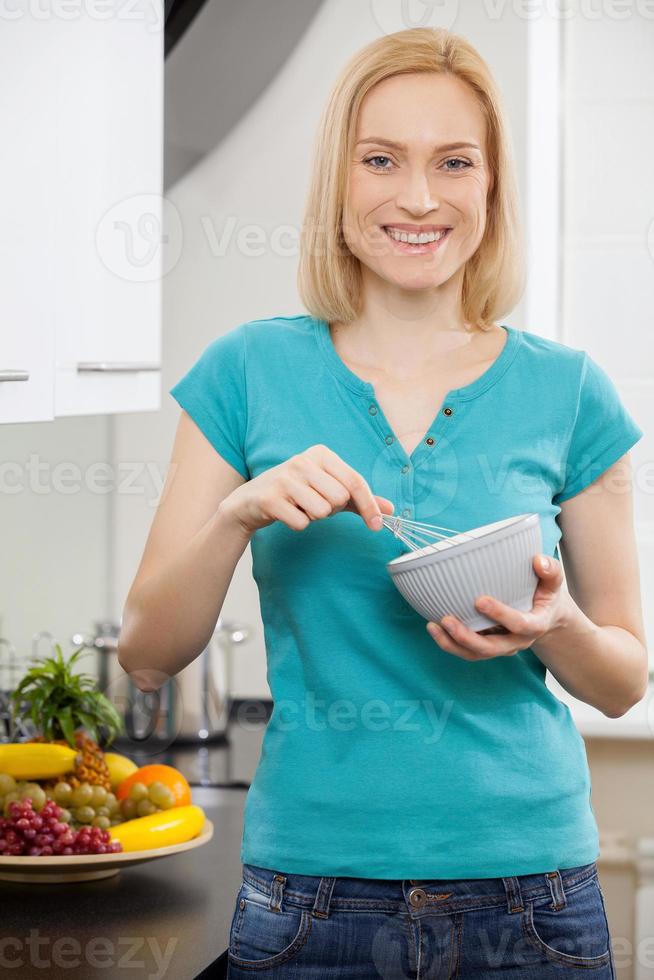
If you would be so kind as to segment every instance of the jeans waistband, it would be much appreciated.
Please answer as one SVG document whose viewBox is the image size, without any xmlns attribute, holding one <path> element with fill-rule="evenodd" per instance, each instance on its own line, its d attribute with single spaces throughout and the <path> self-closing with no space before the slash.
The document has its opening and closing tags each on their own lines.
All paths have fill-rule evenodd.
<svg viewBox="0 0 654 980">
<path fill-rule="evenodd" d="M 596 861 L 586 865 L 540 873 L 498 878 L 409 880 L 405 879 L 374 879 L 302 875 L 248 864 L 242 864 L 243 881 L 268 899 L 266 904 L 277 910 L 291 906 L 311 909 L 314 916 L 327 918 L 331 910 L 369 910 L 395 912 L 407 911 L 418 914 L 423 911 L 447 913 L 505 905 L 509 914 L 524 911 L 526 901 L 550 897 L 552 910 L 566 906 L 566 893 L 598 875 Z"/>
</svg>

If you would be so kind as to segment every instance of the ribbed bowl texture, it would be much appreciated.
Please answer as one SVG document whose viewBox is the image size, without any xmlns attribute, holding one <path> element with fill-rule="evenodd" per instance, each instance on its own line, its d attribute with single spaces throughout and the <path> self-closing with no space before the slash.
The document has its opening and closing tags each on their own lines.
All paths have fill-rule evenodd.
<svg viewBox="0 0 654 980">
<path fill-rule="evenodd" d="M 517 610 L 525 612 L 531 610 L 538 577 L 533 568 L 533 558 L 542 551 L 542 538 L 539 514 L 527 512 L 467 531 L 466 536 L 458 534 L 399 556 L 386 564 L 387 568 L 397 588 L 411 606 L 427 620 L 439 622 L 444 615 L 452 614 L 472 630 L 479 631 L 499 624 L 475 608 L 475 600 L 482 595 L 489 595 Z"/>
</svg>

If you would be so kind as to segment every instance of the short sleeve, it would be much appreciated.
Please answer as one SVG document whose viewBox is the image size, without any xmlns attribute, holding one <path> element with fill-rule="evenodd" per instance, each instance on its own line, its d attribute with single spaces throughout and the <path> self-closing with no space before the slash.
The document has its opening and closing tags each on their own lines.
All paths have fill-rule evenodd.
<svg viewBox="0 0 654 980">
<path fill-rule="evenodd" d="M 607 373 L 584 350 L 584 359 L 581 372 L 576 415 L 570 438 L 565 469 L 565 482 L 563 488 L 552 499 L 554 504 L 558 504 L 574 496 L 593 482 L 632 447 L 645 434 L 627 411 L 613 382 Z"/>
<path fill-rule="evenodd" d="M 251 477 L 246 461 L 245 446 L 247 427 L 246 350 L 245 324 L 240 324 L 214 340 L 207 346 L 194 364 L 169 391 L 178 403 L 191 417 L 219 454 L 248 481 Z"/>
</svg>

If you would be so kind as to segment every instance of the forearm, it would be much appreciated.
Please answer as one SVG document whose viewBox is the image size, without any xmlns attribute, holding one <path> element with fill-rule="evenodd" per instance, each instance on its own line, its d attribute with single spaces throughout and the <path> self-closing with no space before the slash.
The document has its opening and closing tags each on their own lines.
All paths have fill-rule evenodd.
<svg viewBox="0 0 654 980">
<path fill-rule="evenodd" d="M 596 626 L 567 593 L 566 609 L 559 626 L 531 645 L 531 649 L 562 686 L 575 697 L 597 708 L 610 717 L 619 717 L 644 696 L 647 684 L 647 653 L 638 638 L 624 628 L 612 625 Z"/>
<path fill-rule="evenodd" d="M 218 509 L 211 519 L 188 543 L 181 553 L 158 573 L 145 580 L 125 604 L 118 647 L 119 663 L 130 675 L 135 684 L 143 690 L 156 689 L 195 659 L 206 647 L 213 632 L 236 566 L 249 542 L 248 538 Z"/>
</svg>

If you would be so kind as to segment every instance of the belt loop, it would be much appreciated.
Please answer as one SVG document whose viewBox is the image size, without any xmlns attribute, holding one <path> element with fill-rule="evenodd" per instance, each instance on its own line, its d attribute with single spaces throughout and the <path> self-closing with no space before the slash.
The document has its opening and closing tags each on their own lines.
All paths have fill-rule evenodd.
<svg viewBox="0 0 654 980">
<path fill-rule="evenodd" d="M 275 874 L 271 883 L 271 895 L 269 903 L 269 908 L 276 912 L 282 912 L 282 906 L 283 894 L 286 881 L 286 877 L 281 874 Z"/>
<path fill-rule="evenodd" d="M 323 877 L 321 876 L 316 895 L 312 913 L 313 917 L 328 918 L 331 895 L 336 879 L 335 877 Z"/>
<path fill-rule="evenodd" d="M 545 876 L 551 892 L 553 901 L 550 907 L 555 910 L 559 910 L 565 907 L 567 902 L 560 872 L 558 869 L 554 871 L 546 873 Z"/>
<path fill-rule="evenodd" d="M 519 880 L 517 876 L 511 876 L 502 879 L 504 885 L 507 898 L 508 911 L 511 913 L 523 911 L 524 907 Z"/>
</svg>

